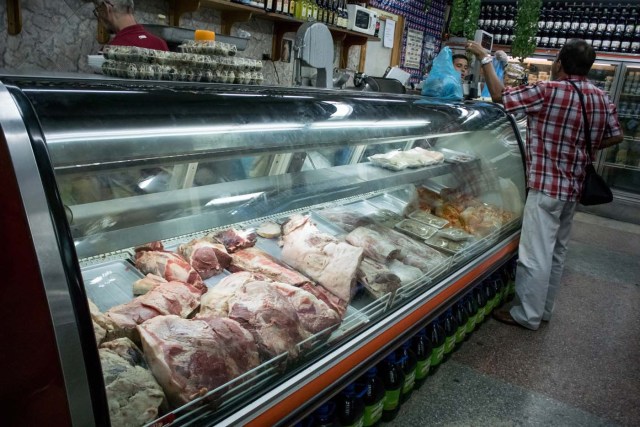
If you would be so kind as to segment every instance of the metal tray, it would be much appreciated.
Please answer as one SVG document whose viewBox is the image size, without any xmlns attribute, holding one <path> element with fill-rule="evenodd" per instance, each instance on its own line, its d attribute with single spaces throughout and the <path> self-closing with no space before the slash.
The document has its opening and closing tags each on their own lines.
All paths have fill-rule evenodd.
<svg viewBox="0 0 640 427">
<path fill-rule="evenodd" d="M 468 241 L 457 242 L 435 235 L 424 241 L 427 245 L 436 249 L 440 250 L 445 253 L 454 255 L 459 253 L 464 250 L 472 243 Z"/>
<path fill-rule="evenodd" d="M 424 223 L 428 225 L 439 229 L 443 227 L 449 223 L 449 221 L 443 218 L 441 218 L 421 210 L 416 210 L 409 214 L 408 217 L 417 221 Z"/>
<path fill-rule="evenodd" d="M 474 238 L 474 236 L 461 230 L 457 228 L 448 228 L 444 229 L 437 230 L 437 235 L 444 238 L 458 242 L 463 241 L 469 240 Z"/>
<path fill-rule="evenodd" d="M 133 283 L 143 277 L 143 274 L 138 270 L 129 262 L 125 260 L 117 260 L 82 268 L 82 275 L 86 291 L 89 298 L 103 312 L 115 306 L 131 301 L 134 297 L 132 289 Z"/>
<path fill-rule="evenodd" d="M 145 29 L 163 39 L 169 44 L 180 44 L 187 40 L 194 40 L 195 30 L 186 28 L 155 24 L 144 24 Z M 242 51 L 246 49 L 249 39 L 223 35 L 216 33 L 214 40 L 235 45 L 238 51 Z"/>
<path fill-rule="evenodd" d="M 395 225 L 395 228 L 409 235 L 416 237 L 420 239 L 427 239 L 434 235 L 438 230 L 435 228 L 421 222 L 411 219 L 406 219 Z"/>
<path fill-rule="evenodd" d="M 454 163 L 467 163 L 476 160 L 475 156 L 471 154 L 457 151 L 445 148 L 435 148 L 435 150 L 441 152 L 445 158 L 445 162 Z"/>
</svg>

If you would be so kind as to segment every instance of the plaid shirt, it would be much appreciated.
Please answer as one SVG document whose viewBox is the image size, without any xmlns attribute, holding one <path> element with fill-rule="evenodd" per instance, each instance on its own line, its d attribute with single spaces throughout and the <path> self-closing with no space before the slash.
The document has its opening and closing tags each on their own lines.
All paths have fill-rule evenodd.
<svg viewBox="0 0 640 427">
<path fill-rule="evenodd" d="M 504 89 L 503 100 L 506 111 L 513 113 L 526 113 L 528 117 L 527 130 L 526 158 L 528 187 L 542 192 L 550 197 L 565 201 L 577 201 L 581 191 L 587 162 L 583 123 L 580 99 L 575 89 L 567 80 L 575 81 L 584 96 L 590 127 L 592 146 L 594 153 L 602 139 L 622 134 L 615 105 L 611 103 L 607 95 L 582 76 L 570 76 L 565 79 Z"/>
</svg>

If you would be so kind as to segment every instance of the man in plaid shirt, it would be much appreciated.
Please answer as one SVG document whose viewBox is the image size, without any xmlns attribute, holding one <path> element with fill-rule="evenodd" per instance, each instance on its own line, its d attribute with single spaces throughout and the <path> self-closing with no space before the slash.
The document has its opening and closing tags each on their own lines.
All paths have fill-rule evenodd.
<svg viewBox="0 0 640 427">
<path fill-rule="evenodd" d="M 552 65 L 552 81 L 505 89 L 493 68 L 491 58 L 479 43 L 469 42 L 467 47 L 480 61 L 489 91 L 494 102 L 501 102 L 509 113 L 523 112 L 527 115 L 526 165 L 528 193 L 524 209 L 516 279 L 516 301 L 510 309 L 494 311 L 494 317 L 501 322 L 537 330 L 541 321 L 549 321 L 553 311 L 555 296 L 559 287 L 573 218 L 584 180 L 587 157 L 580 99 L 571 81 L 575 83 L 583 94 L 590 125 L 592 148 L 598 150 L 620 143 L 623 137 L 615 105 L 611 103 L 607 95 L 588 81 L 586 77 L 596 57 L 593 48 L 582 39 L 570 39 L 562 48 Z"/>
</svg>

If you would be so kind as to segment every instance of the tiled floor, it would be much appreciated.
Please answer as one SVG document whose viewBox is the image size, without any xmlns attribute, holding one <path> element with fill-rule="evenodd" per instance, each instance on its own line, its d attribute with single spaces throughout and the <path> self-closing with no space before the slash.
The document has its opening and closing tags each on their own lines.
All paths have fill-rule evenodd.
<svg viewBox="0 0 640 427">
<path fill-rule="evenodd" d="M 596 426 L 613 425 L 640 426 L 640 226 L 579 213 L 575 217 L 563 281 L 552 320 L 535 332 L 501 324 L 491 318 L 404 404 L 399 415 L 389 426 Z"/>
</svg>

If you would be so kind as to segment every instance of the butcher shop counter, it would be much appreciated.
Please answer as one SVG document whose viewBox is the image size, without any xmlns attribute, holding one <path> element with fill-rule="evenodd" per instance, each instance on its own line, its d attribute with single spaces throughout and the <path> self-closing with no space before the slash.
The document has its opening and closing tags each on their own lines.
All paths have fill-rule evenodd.
<svg viewBox="0 0 640 427">
<path fill-rule="evenodd" d="M 3 421 L 27 426 L 55 420 L 64 425 L 268 425 L 296 423 L 414 334 L 469 289 L 512 258 L 517 249 L 525 190 L 522 143 L 514 121 L 497 105 L 482 102 L 450 103 L 414 96 L 342 91 L 166 82 L 2 76 L 0 88 L 0 155 L 5 219 L 1 224 L 6 263 L 2 304 L 4 380 L 0 398 L 11 403 Z"/>
</svg>

